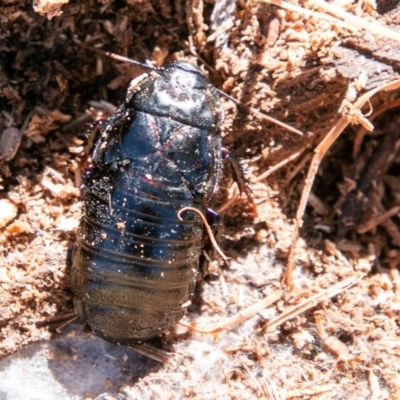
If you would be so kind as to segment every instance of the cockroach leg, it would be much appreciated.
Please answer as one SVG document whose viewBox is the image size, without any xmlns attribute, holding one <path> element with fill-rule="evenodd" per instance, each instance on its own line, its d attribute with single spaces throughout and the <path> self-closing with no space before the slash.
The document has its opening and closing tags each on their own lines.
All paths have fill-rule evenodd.
<svg viewBox="0 0 400 400">
<path fill-rule="evenodd" d="M 229 162 L 233 173 L 233 180 L 237 183 L 240 193 L 244 193 L 249 201 L 253 218 L 254 218 L 258 215 L 257 209 L 251 189 L 248 180 L 245 178 L 242 167 L 241 167 L 237 158 L 230 152 L 226 148 L 222 148 L 222 152 L 223 158 Z M 237 197 L 235 196 L 231 199 L 232 201 L 231 205 Z"/>
</svg>

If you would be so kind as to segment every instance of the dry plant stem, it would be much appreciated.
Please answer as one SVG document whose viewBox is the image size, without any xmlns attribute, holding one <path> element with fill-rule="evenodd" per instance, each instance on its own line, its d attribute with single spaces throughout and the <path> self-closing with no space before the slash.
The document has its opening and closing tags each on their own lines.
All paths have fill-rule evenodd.
<svg viewBox="0 0 400 400">
<path fill-rule="evenodd" d="M 337 232 L 339 237 L 344 237 L 350 229 L 358 227 L 362 224 L 361 231 L 363 233 L 369 230 L 369 224 L 364 225 L 366 212 L 368 210 L 367 201 L 373 192 L 377 190 L 376 187 L 391 166 L 397 152 L 397 148 L 399 144 L 400 134 L 398 127 L 400 123 L 400 117 L 395 117 L 390 123 L 385 125 L 384 134 L 379 140 L 373 151 L 368 154 L 363 155 L 364 165 L 359 170 L 354 187 L 349 190 L 344 196 L 343 202 L 340 206 L 340 218 L 338 222 Z M 374 215 L 371 222 L 372 226 L 376 216 Z M 385 209 L 381 214 L 387 213 Z"/>
<path fill-rule="evenodd" d="M 0 142 L 0 160 L 9 161 L 13 159 L 16 155 L 20 146 L 23 135 L 28 126 L 33 114 L 32 110 L 25 119 L 25 120 L 20 130 L 16 129 L 12 132 L 16 134 L 7 133 L 6 137 L 1 137 Z"/>
<path fill-rule="evenodd" d="M 396 99 L 392 101 L 392 102 L 384 104 L 380 107 L 374 112 L 371 115 L 368 119 L 372 122 L 375 118 L 384 112 L 393 108 L 400 107 L 400 99 Z M 353 148 L 353 154 L 352 154 L 354 159 L 358 156 L 361 146 L 363 140 L 367 131 L 363 126 L 358 130 L 358 131 L 355 138 Z"/>
<path fill-rule="evenodd" d="M 218 37 L 219 36 L 228 31 L 234 26 L 233 22 L 231 20 L 224 23 L 215 30 L 214 33 L 213 33 L 207 37 L 207 43 L 209 43 L 215 41 Z"/>
<path fill-rule="evenodd" d="M 317 329 L 318 334 L 321 339 L 325 339 L 327 336 L 324 325 L 323 324 L 323 319 L 321 315 L 315 315 L 315 322 Z"/>
<path fill-rule="evenodd" d="M 130 348 L 136 352 L 147 357 L 159 362 L 163 364 L 166 364 L 169 360 L 171 355 L 161 350 L 149 345 L 145 343 L 140 343 L 142 344 L 135 344 L 128 346 Z"/>
<path fill-rule="evenodd" d="M 309 298 L 304 300 L 299 304 L 288 308 L 281 314 L 271 319 L 268 323 L 265 328 L 265 332 L 270 332 L 277 328 L 278 326 L 315 306 L 322 301 L 326 300 L 337 295 L 359 282 L 364 276 L 352 276 L 334 285 L 327 289 L 317 293 Z"/>
<path fill-rule="evenodd" d="M 229 318 L 221 323 L 216 324 L 207 326 L 203 328 L 197 327 L 196 325 L 188 324 L 181 322 L 178 323 L 183 326 L 192 331 L 197 332 L 203 334 L 216 334 L 240 324 L 249 319 L 281 298 L 282 294 L 282 290 L 278 289 L 270 295 L 258 302 L 241 311 L 233 317 Z"/>
<path fill-rule="evenodd" d="M 324 13 L 318 12 L 294 5 L 281 0 L 259 0 L 262 2 L 272 4 L 282 8 L 300 13 L 308 17 L 313 17 L 325 20 L 334 24 L 353 31 L 357 31 L 361 29 L 364 29 L 373 34 L 400 42 L 400 34 L 394 31 L 367 21 L 359 17 L 352 15 L 341 8 L 322 0 L 313 0 L 308 3 L 309 5 L 313 5 L 327 13 L 333 15 L 333 17 Z"/>
<path fill-rule="evenodd" d="M 56 331 L 59 333 L 61 333 L 62 329 L 67 326 L 78 318 L 78 317 L 76 314 L 75 316 L 70 318 L 70 319 L 66 321 L 56 328 Z"/>
<path fill-rule="evenodd" d="M 379 399 L 384 397 L 381 395 L 380 385 L 378 377 L 374 374 L 375 373 L 371 370 L 369 373 L 368 379 L 371 393 L 371 398 L 374 399 Z"/>
<path fill-rule="evenodd" d="M 227 209 L 239 198 L 240 194 L 238 193 L 235 194 L 235 195 L 224 204 L 216 210 L 219 213 L 221 213 Z"/>
<path fill-rule="evenodd" d="M 322 0 L 311 0 L 310 4 L 314 4 L 315 6 L 332 15 L 343 20 L 347 23 L 351 25 L 358 30 L 361 28 L 373 34 L 400 42 L 400 34 L 390 29 L 388 29 L 375 23 L 368 22 L 364 19 L 351 14 L 347 12 L 341 8 Z"/>
<path fill-rule="evenodd" d="M 323 319 L 322 315 L 315 314 L 315 322 L 317 327 L 317 331 L 325 350 L 326 351 L 334 355 L 334 356 L 343 358 L 349 355 L 349 352 L 347 346 L 335 336 L 330 336 L 327 334 L 323 324 Z"/>
<path fill-rule="evenodd" d="M 305 397 L 309 398 L 309 396 L 316 396 L 322 393 L 328 392 L 332 392 L 335 386 L 331 385 L 326 385 L 324 386 L 318 386 L 317 388 L 293 390 L 294 391 L 287 391 L 286 393 L 286 397 L 287 399 L 292 398 L 305 398 Z M 328 398 L 331 399 L 330 395 Z"/>
<path fill-rule="evenodd" d="M 400 247 L 400 233 L 395 223 L 390 219 L 387 219 L 383 221 L 382 220 L 381 224 L 385 229 L 391 238 L 393 242 L 393 244 L 399 247 Z M 385 209 L 381 203 L 379 196 L 375 193 L 373 193 L 370 198 L 371 203 L 373 207 L 375 207 L 379 212 L 384 213 Z"/>
<path fill-rule="evenodd" d="M 260 396 L 261 393 L 259 392 L 263 392 L 264 396 L 263 396 L 265 399 L 268 394 L 263 385 L 256 379 L 254 377 L 246 363 L 242 361 L 242 363 L 241 363 L 243 368 L 246 372 L 248 376 L 249 380 L 253 381 L 254 389 L 256 391 L 258 396 Z"/>
<path fill-rule="evenodd" d="M 373 229 L 378 225 L 382 224 L 387 220 L 393 216 L 399 214 L 400 210 L 400 206 L 396 206 L 391 209 L 387 211 L 382 214 L 375 217 L 360 225 L 357 229 L 358 233 L 365 233 Z"/>
<path fill-rule="evenodd" d="M 282 400 L 287 397 L 285 396 L 283 397 L 277 387 L 277 386 L 274 381 L 267 376 L 263 377 L 264 382 L 263 387 L 264 387 L 267 394 L 267 399 L 272 400 Z"/>
<path fill-rule="evenodd" d="M 220 285 L 221 285 L 221 291 L 224 298 L 226 298 L 229 294 L 229 292 L 227 286 L 226 281 L 221 269 L 219 269 L 218 273 Z"/>
<path fill-rule="evenodd" d="M 280 0 L 260 0 L 260 2 L 271 4 L 287 10 L 295 12 L 303 15 L 306 17 L 315 18 L 325 20 L 337 26 L 347 29 L 351 31 L 356 31 L 356 28 L 352 25 L 341 21 L 329 15 L 315 11 L 303 8 L 304 7 L 299 6 Z"/>
<path fill-rule="evenodd" d="M 266 171 L 260 175 L 255 179 L 255 182 L 259 182 L 264 180 L 272 174 L 298 157 L 302 152 L 296 152 L 289 157 L 271 167 Z"/>
<path fill-rule="evenodd" d="M 308 153 L 304 155 L 304 156 L 293 169 L 288 174 L 285 179 L 285 187 L 287 187 L 294 178 L 301 172 L 312 157 L 312 153 Z"/>
<path fill-rule="evenodd" d="M 77 315 L 75 311 L 68 313 L 51 318 L 47 319 L 47 320 L 35 322 L 37 327 L 41 327 L 53 325 L 57 325 L 61 323 L 63 323 L 77 317 Z"/>
<path fill-rule="evenodd" d="M 322 141 L 316 148 L 309 169 L 300 201 L 299 206 L 297 210 L 292 241 L 289 252 L 287 266 L 282 280 L 282 284 L 287 286 L 290 291 L 293 287 L 292 273 L 294 268 L 296 247 L 299 237 L 299 230 L 302 225 L 302 221 L 305 209 L 315 176 L 321 161 L 326 153 L 334 142 L 339 136 L 349 123 L 349 121 L 344 115 L 328 133 Z M 382 85 L 362 95 L 354 104 L 354 110 L 360 110 L 369 99 L 379 91 L 388 91 L 398 89 L 400 86 L 400 80 L 397 80 L 388 84 Z"/>
</svg>

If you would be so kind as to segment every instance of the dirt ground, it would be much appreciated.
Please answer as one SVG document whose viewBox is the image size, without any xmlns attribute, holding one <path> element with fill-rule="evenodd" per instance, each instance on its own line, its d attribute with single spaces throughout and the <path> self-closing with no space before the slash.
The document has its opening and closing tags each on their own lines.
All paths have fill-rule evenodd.
<svg viewBox="0 0 400 400">
<path fill-rule="evenodd" d="M 166 338 L 165 349 L 173 353 L 170 360 L 138 379 L 109 391 L 109 398 L 128 399 L 162 398 L 221 399 L 263 398 L 270 399 L 400 399 L 400 195 L 399 108 L 400 6 L 395 1 L 321 2 L 235 1 L 167 0 L 86 1 L 4 0 L 0 6 L 0 333 L 0 355 L 5 356 L 19 350 L 31 342 L 49 340 L 53 331 L 45 323 L 73 312 L 69 273 L 65 263 L 67 249 L 73 244 L 81 211 L 80 190 L 85 130 L 94 121 L 108 115 L 124 98 L 129 81 L 143 71 L 138 67 L 115 61 L 95 51 L 94 47 L 158 66 L 175 59 L 187 59 L 202 67 L 214 85 L 244 103 L 303 132 L 301 136 L 223 99 L 226 115 L 223 131 L 224 145 L 240 158 L 258 207 L 258 216 L 252 216 L 246 197 L 237 195 L 237 189 L 226 175 L 213 205 L 224 217 L 223 249 L 231 259 L 229 268 L 223 270 L 218 283 L 202 285 L 201 292 L 175 333 Z M 339 136 L 320 164 L 306 208 L 295 257 L 292 288 L 280 287 L 294 235 L 294 220 L 314 150 L 330 132 Z M 189 333 L 183 324 L 194 323 L 200 328 L 228 321 L 229 327 L 215 334 Z M 360 111 L 356 101 L 373 89 L 375 93 Z M 249 320 L 241 312 L 254 304 L 260 304 Z M 244 317 L 232 328 L 232 316 Z M 339 124 L 349 124 L 340 136 Z M 378 90 L 392 84 L 391 91 Z M 90 399 L 101 394 L 87 394 Z"/>
</svg>

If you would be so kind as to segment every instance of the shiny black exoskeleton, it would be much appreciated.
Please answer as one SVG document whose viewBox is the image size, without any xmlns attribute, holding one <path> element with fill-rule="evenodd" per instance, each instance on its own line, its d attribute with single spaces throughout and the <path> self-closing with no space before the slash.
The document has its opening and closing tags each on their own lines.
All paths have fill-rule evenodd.
<svg viewBox="0 0 400 400">
<path fill-rule="evenodd" d="M 95 333 L 110 341 L 126 344 L 159 336 L 181 319 L 193 293 L 202 249 L 203 225 L 198 215 L 190 211 L 183 211 L 183 222 L 178 217 L 178 212 L 184 207 L 191 206 L 206 214 L 207 206 L 218 184 L 222 161 L 220 129 L 224 117 L 222 105 L 218 94 L 199 68 L 187 62 L 177 61 L 135 79 L 130 85 L 126 99 L 106 124 L 94 148 L 91 168 L 86 171 L 83 216 L 72 255 L 72 287 L 76 311 Z"/>
</svg>

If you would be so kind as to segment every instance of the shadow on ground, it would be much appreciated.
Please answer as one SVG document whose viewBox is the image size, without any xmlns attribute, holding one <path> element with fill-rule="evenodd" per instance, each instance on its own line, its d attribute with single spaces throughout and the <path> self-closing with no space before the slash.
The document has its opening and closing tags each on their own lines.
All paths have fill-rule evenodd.
<svg viewBox="0 0 400 400">
<path fill-rule="evenodd" d="M 34 343 L 28 346 L 18 353 L 0 360 L 0 397 L 8 400 L 27 399 L 69 399 L 94 398 L 105 393 L 117 393 L 123 385 L 132 385 L 140 378 L 159 368 L 162 365 L 125 347 L 106 342 L 90 333 L 86 333 L 81 323 L 74 323 L 64 329 L 61 336 L 43 343 Z"/>
</svg>

